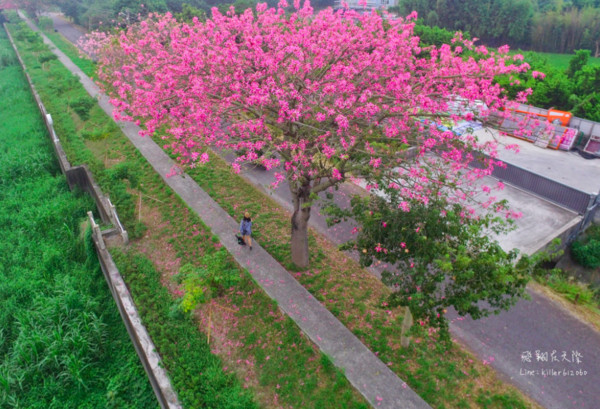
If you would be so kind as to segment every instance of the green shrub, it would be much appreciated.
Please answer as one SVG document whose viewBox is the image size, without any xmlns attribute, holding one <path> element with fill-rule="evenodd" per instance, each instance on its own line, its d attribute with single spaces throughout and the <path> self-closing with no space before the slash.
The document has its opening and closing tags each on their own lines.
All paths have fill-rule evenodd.
<svg viewBox="0 0 600 409">
<path fill-rule="evenodd" d="M 108 126 L 97 127 L 95 126 L 90 129 L 81 129 L 80 132 L 81 137 L 86 140 L 101 140 L 106 138 L 110 135 L 112 131 Z"/>
<path fill-rule="evenodd" d="M 40 55 L 38 57 L 38 61 L 43 64 L 44 63 L 53 60 L 57 59 L 57 57 L 54 53 L 50 52 L 43 52 L 45 53 L 40 53 Z"/>
<path fill-rule="evenodd" d="M 37 24 L 40 29 L 45 31 L 48 30 L 53 30 L 54 28 L 53 22 L 51 18 L 46 16 L 43 16 L 39 17 L 38 22 Z"/>
<path fill-rule="evenodd" d="M 43 43 L 41 36 L 38 33 L 32 32 L 24 22 L 20 22 L 17 26 L 17 29 L 14 34 L 14 39 L 21 41 L 26 41 L 30 43 L 34 43 L 38 42 Z"/>
<path fill-rule="evenodd" d="M 117 164 L 106 171 L 109 176 L 109 179 L 114 182 L 126 179 L 128 180 L 132 188 L 137 188 L 138 184 L 138 178 L 132 170 L 132 165 L 126 162 Z"/>
<path fill-rule="evenodd" d="M 6 50 L 2 49 L 4 50 L 0 50 L 0 68 L 6 67 L 18 64 L 18 61 L 12 49 L 10 50 Z"/>
<path fill-rule="evenodd" d="M 84 121 L 88 120 L 90 115 L 90 111 L 96 104 L 96 100 L 88 96 L 81 96 L 69 102 L 72 110 Z M 40 62 L 42 62 L 41 59 L 40 57 Z"/>
<path fill-rule="evenodd" d="M 578 240 L 573 243 L 571 249 L 573 257 L 579 264 L 585 267 L 592 268 L 596 268 L 600 267 L 600 240 L 595 239 L 583 240 L 585 241 Z"/>
<path fill-rule="evenodd" d="M 78 77 L 70 73 L 63 70 L 57 70 L 55 65 L 50 68 L 50 74 L 52 81 L 48 83 L 48 87 L 59 95 L 62 95 L 71 90 L 72 90 L 80 85 Z M 72 105 L 74 101 L 68 101 L 69 105 Z M 63 98 L 58 99 L 62 100 Z"/>
<path fill-rule="evenodd" d="M 228 253 L 223 248 L 213 253 L 205 255 L 203 259 L 205 266 L 197 268 L 190 264 L 183 265 L 177 277 L 178 282 L 183 284 L 185 290 L 183 299 L 181 301 L 181 309 L 185 312 L 193 311 L 199 303 L 203 303 L 211 297 L 216 296 L 222 296 L 226 290 L 234 286 L 239 283 L 240 279 L 236 266 L 228 259 Z"/>
<path fill-rule="evenodd" d="M 418 23 L 414 29 L 416 34 L 420 39 L 421 44 L 426 45 L 434 45 L 439 47 L 443 44 L 450 44 L 454 36 L 454 32 L 435 26 L 432 27 Z"/>
</svg>

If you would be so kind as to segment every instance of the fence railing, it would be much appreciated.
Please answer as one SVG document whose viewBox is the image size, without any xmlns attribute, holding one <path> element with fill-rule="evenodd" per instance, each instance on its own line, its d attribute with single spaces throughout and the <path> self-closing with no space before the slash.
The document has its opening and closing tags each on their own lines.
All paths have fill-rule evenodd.
<svg viewBox="0 0 600 409">
<path fill-rule="evenodd" d="M 165 370 L 161 365 L 161 359 L 150 336 L 142 323 L 132 297 L 111 255 L 106 247 L 102 233 L 99 227 L 95 222 L 92 213 L 88 211 L 88 217 L 92 227 L 92 235 L 101 268 L 134 347 L 147 374 L 161 408 L 166 409 L 181 409 L 182 407 L 172 386 Z"/>
</svg>

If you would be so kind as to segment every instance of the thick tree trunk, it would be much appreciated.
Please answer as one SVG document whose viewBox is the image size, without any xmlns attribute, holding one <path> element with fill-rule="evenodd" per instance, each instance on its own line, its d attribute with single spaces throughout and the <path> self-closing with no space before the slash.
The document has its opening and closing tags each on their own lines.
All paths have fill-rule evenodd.
<svg viewBox="0 0 600 409">
<path fill-rule="evenodd" d="M 311 187 L 309 182 L 299 187 L 297 191 L 292 190 L 292 194 L 294 210 L 291 220 L 291 252 L 292 262 L 297 266 L 301 268 L 306 268 L 309 264 L 309 259 L 308 236 L 307 232 L 311 209 L 310 202 Z"/>
</svg>

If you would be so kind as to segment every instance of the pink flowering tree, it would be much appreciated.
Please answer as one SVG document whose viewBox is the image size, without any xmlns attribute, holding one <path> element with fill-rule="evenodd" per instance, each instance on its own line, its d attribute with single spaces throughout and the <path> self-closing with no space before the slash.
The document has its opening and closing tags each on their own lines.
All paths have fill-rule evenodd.
<svg viewBox="0 0 600 409">
<path fill-rule="evenodd" d="M 211 20 L 179 23 L 169 15 L 155 15 L 121 33 L 90 42 L 99 58 L 99 77 L 110 94 L 119 118 L 139 121 L 147 135 L 159 132 L 184 166 L 195 166 L 209 161 L 208 148 L 238 152 L 232 168 L 239 172 L 244 162 L 260 160 L 267 169 L 275 169 L 274 186 L 285 180 L 289 184 L 294 208 L 291 220 L 291 261 L 304 268 L 309 262 L 307 227 L 313 205 L 318 193 L 343 183 L 353 177 L 379 178 L 410 200 L 426 202 L 434 191 L 452 201 L 468 199 L 468 185 L 493 169 L 496 144 L 480 142 L 470 134 L 457 135 L 442 127 L 450 122 L 508 116 L 510 103 L 504 96 L 502 88 L 493 82 L 494 75 L 524 72 L 529 66 L 520 63 L 520 56 L 508 56 L 506 46 L 493 53 L 457 36 L 453 45 L 422 48 L 413 32 L 415 14 L 403 19 L 385 19 L 375 12 L 363 14 L 352 11 L 327 9 L 315 14 L 308 1 L 291 13 L 284 12 L 285 0 L 274 10 L 262 3 L 240 15 L 230 12 L 223 16 L 214 8 Z M 488 155 L 479 167 L 468 167 L 478 151 Z M 518 99 L 525 100 L 526 91 Z"/>
</svg>

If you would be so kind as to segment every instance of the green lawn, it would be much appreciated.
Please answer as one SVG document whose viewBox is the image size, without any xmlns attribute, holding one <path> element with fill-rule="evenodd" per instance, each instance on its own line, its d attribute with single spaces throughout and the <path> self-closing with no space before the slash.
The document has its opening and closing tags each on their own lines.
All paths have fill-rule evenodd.
<svg viewBox="0 0 600 409">
<path fill-rule="evenodd" d="M 536 54 L 547 60 L 548 64 L 553 67 L 560 70 L 565 70 L 568 68 L 569 62 L 576 54 L 562 54 L 556 53 L 534 52 Z M 600 57 L 590 57 L 587 64 L 590 65 L 600 65 Z M 511 52 L 511 54 L 516 53 L 525 54 L 529 53 L 527 51 L 518 50 Z"/>
</svg>

